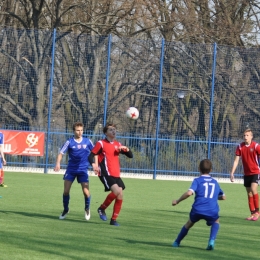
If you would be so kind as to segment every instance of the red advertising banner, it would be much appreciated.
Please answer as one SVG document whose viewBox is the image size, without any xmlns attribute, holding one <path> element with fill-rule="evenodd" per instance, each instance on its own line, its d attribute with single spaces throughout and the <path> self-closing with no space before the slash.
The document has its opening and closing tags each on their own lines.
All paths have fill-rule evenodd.
<svg viewBox="0 0 260 260">
<path fill-rule="evenodd" d="M 4 130 L 0 130 L 0 132 L 2 132 L 4 136 L 4 153 L 9 154 L 23 155 L 34 156 L 43 156 L 44 154 L 44 144 L 45 136 L 44 132 L 32 132 L 26 131 Z"/>
</svg>

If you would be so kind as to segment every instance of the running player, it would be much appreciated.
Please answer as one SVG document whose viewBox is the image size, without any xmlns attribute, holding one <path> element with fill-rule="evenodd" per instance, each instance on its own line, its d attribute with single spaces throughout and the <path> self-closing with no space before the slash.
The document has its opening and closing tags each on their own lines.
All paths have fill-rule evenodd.
<svg viewBox="0 0 260 260">
<path fill-rule="evenodd" d="M 189 190 L 182 195 L 179 199 L 173 200 L 172 205 L 175 206 L 195 193 L 195 199 L 191 209 L 189 219 L 187 223 L 183 226 L 178 236 L 172 245 L 174 247 L 179 247 L 181 242 L 188 232 L 191 227 L 197 222 L 202 219 L 206 220 L 206 224 L 211 227 L 210 235 L 208 243 L 207 250 L 214 250 L 215 241 L 217 234 L 219 230 L 219 209 L 218 200 L 224 200 L 226 198 L 217 181 L 208 174 L 212 171 L 212 164 L 210 160 L 204 158 L 199 165 L 200 177 L 194 179 Z"/>
<path fill-rule="evenodd" d="M 244 141 L 237 146 L 235 154 L 236 154 L 232 169 L 230 173 L 230 178 L 231 182 L 234 182 L 234 173 L 237 167 L 239 162 L 239 158 L 241 157 L 244 171 L 244 187 L 246 188 L 248 199 L 248 203 L 251 214 L 245 219 L 254 221 L 258 220 L 259 216 L 259 204 L 258 185 L 260 172 L 259 168 L 259 164 L 258 160 L 260 155 L 260 145 L 252 140 L 253 138 L 253 133 L 251 129 L 244 130 Z"/>
<path fill-rule="evenodd" d="M 82 184 L 81 185 L 85 200 L 85 219 L 88 221 L 90 218 L 90 203 L 91 197 L 89 189 L 88 167 L 89 167 L 88 157 L 91 151 L 94 147 L 90 139 L 83 137 L 83 125 L 80 121 L 73 124 L 74 137 L 69 139 L 68 139 L 62 147 L 57 157 L 55 169 L 53 170 L 58 171 L 60 170 L 60 163 L 64 154 L 68 151 L 69 158 L 67 168 L 63 178 L 64 182 L 63 203 L 64 209 L 62 213 L 59 217 L 59 219 L 65 219 L 67 214 L 69 213 L 69 208 L 70 192 L 71 186 L 76 177 L 78 182 Z"/>
<path fill-rule="evenodd" d="M 4 136 L 2 132 L 0 132 L 0 187 L 6 187 L 8 186 L 4 184 L 4 176 L 3 165 L 6 165 L 6 161 L 4 155 Z"/>
<path fill-rule="evenodd" d="M 116 136 L 116 127 L 113 123 L 108 123 L 103 129 L 103 133 L 105 134 L 106 138 L 97 142 L 89 157 L 89 160 L 92 165 L 94 172 L 99 175 L 100 180 L 103 184 L 106 192 L 111 191 L 98 209 L 98 213 L 100 217 L 103 221 L 107 220 L 105 209 L 115 200 L 112 217 L 110 221 L 110 225 L 119 226 L 118 222 L 116 221 L 121 209 L 123 200 L 123 191 L 125 188 L 124 182 L 120 177 L 120 168 L 119 153 L 123 154 L 130 158 L 134 157 L 132 153 L 128 147 L 124 146 L 119 142 L 115 140 Z"/>
</svg>

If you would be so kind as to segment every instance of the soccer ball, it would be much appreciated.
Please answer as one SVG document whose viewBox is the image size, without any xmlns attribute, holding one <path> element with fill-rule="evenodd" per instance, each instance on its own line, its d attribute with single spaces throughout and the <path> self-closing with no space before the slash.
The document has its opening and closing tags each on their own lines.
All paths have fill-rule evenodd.
<svg viewBox="0 0 260 260">
<path fill-rule="evenodd" d="M 126 116 L 130 119 L 134 120 L 138 119 L 139 116 L 139 112 L 137 108 L 133 107 L 129 107 L 127 111 L 126 112 Z"/>
</svg>

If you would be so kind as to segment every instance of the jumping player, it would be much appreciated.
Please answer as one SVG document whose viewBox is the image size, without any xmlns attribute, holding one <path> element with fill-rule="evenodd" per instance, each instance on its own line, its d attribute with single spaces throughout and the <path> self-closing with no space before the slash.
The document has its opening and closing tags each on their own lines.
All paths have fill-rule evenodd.
<svg viewBox="0 0 260 260">
<path fill-rule="evenodd" d="M 123 200 L 123 191 L 125 188 L 124 182 L 120 177 L 120 167 L 119 154 L 123 154 L 130 158 L 134 157 L 131 151 L 128 147 L 120 145 L 122 144 L 115 140 L 116 136 L 116 126 L 111 123 L 107 123 L 103 129 L 103 133 L 106 135 L 105 139 L 98 141 L 92 151 L 89 157 L 89 160 L 92 165 L 94 172 L 99 175 L 100 180 L 103 184 L 106 192 L 111 191 L 98 209 L 98 213 L 100 217 L 103 221 L 107 220 L 105 209 L 115 200 L 112 217 L 110 221 L 110 225 L 119 226 L 118 222 L 116 221 L 121 209 Z"/>
<path fill-rule="evenodd" d="M 208 243 L 207 250 L 214 250 L 215 241 L 217 234 L 219 230 L 219 209 L 218 200 L 224 200 L 226 198 L 217 181 L 208 174 L 212 171 L 212 164 L 210 160 L 204 158 L 199 165 L 200 177 L 194 179 L 189 190 L 182 195 L 179 199 L 172 201 L 172 205 L 175 206 L 195 193 L 195 199 L 191 209 L 189 219 L 185 225 L 182 228 L 176 239 L 172 245 L 174 247 L 179 247 L 181 242 L 188 232 L 191 227 L 197 222 L 202 219 L 206 220 L 206 224 L 211 227 L 210 235 Z"/>
<path fill-rule="evenodd" d="M 59 219 L 63 220 L 69 212 L 70 188 L 76 177 L 79 184 L 81 182 L 82 190 L 84 195 L 85 201 L 85 219 L 88 221 L 90 218 L 90 203 L 91 197 L 89 189 L 88 167 L 89 167 L 88 157 L 90 153 L 94 146 L 90 139 L 83 137 L 83 124 L 79 122 L 75 122 L 73 126 L 74 136 L 73 138 L 68 139 L 62 147 L 57 157 L 55 169 L 53 170 L 58 171 L 60 170 L 60 163 L 64 154 L 68 151 L 69 158 L 67 168 L 63 178 L 64 182 L 63 203 L 64 209 L 62 213 L 59 217 Z"/>
<path fill-rule="evenodd" d="M 259 175 L 260 173 L 258 160 L 260 155 L 260 145 L 252 140 L 253 138 L 253 133 L 251 129 L 244 130 L 244 141 L 237 146 L 235 154 L 236 154 L 232 169 L 230 173 L 230 178 L 231 182 L 234 182 L 234 174 L 239 162 L 239 158 L 241 157 L 244 171 L 244 187 L 246 188 L 249 208 L 251 213 L 249 217 L 245 219 L 254 221 L 258 220 L 259 216 L 259 200 L 258 189 Z"/>
<path fill-rule="evenodd" d="M 6 187 L 8 186 L 4 184 L 4 176 L 3 165 L 6 165 L 6 161 L 4 155 L 4 136 L 2 132 L 0 132 L 0 187 Z"/>
</svg>

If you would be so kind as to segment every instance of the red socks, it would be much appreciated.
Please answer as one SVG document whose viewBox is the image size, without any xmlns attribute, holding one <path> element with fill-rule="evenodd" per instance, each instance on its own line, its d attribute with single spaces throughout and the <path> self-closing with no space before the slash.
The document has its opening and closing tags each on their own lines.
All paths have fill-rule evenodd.
<svg viewBox="0 0 260 260">
<path fill-rule="evenodd" d="M 123 200 L 116 199 L 117 196 L 112 192 L 110 193 L 109 193 L 102 205 L 99 207 L 104 210 L 115 200 L 113 211 L 112 220 L 116 220 L 121 210 Z"/>
<path fill-rule="evenodd" d="M 259 212 L 259 195 L 257 194 L 252 195 L 254 196 L 248 196 L 248 200 L 249 208 L 251 212 L 252 213 Z"/>
<path fill-rule="evenodd" d="M 258 194 L 254 194 L 253 196 L 253 200 L 256 213 L 257 212 L 259 212 L 259 195 Z"/>
<path fill-rule="evenodd" d="M 4 173 L 3 169 L 0 169 L 0 184 L 4 183 Z"/>
<path fill-rule="evenodd" d="M 109 193 L 102 205 L 99 207 L 104 210 L 113 202 L 113 200 L 117 199 L 116 198 L 116 195 L 112 192 L 110 193 Z"/>
<path fill-rule="evenodd" d="M 116 199 L 115 202 L 113 211 L 112 220 L 116 220 L 120 212 L 122 205 L 123 200 L 120 200 Z"/>
</svg>

